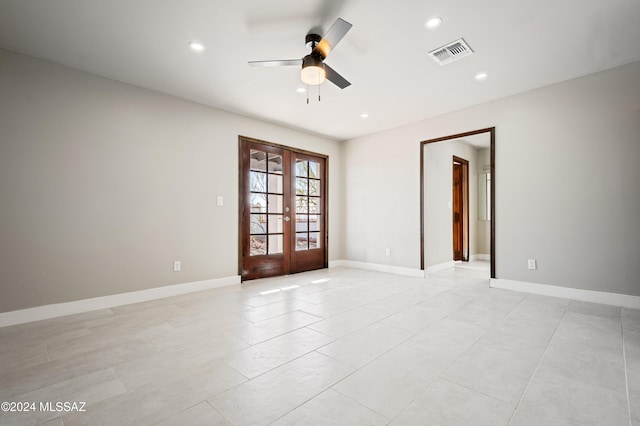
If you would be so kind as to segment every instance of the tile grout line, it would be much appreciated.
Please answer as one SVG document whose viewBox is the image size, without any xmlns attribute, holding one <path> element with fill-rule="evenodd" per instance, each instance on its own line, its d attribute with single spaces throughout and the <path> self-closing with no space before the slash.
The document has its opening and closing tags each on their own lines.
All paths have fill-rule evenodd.
<svg viewBox="0 0 640 426">
<path fill-rule="evenodd" d="M 467 347 L 467 349 L 439 372 L 434 378 L 416 397 L 412 398 L 410 402 L 399 412 L 392 418 L 390 420 L 388 424 L 392 423 L 395 419 L 401 415 L 416 399 L 430 388 L 433 384 L 438 379 L 447 381 L 456 385 L 466 387 L 464 386 L 442 377 L 442 374 L 448 370 L 452 366 L 470 349 L 486 335 L 489 331 L 491 330 L 487 328 L 483 334 L 477 339 Z M 429 328 L 441 321 L 448 318 L 443 316 L 443 318 L 433 323 L 428 327 L 416 333 L 411 337 L 405 340 L 405 342 L 416 336 L 416 335 Z M 450 319 L 450 321 L 456 321 L 451 319 Z M 496 398 L 490 397 L 494 399 Z"/>
<path fill-rule="evenodd" d="M 159 420 L 152 423 L 152 425 L 156 425 L 165 421 L 171 417 L 175 415 L 181 414 L 188 410 L 189 410 L 200 404 L 204 402 L 206 404 L 210 405 L 206 399 L 201 401 L 200 401 L 193 404 L 175 413 L 171 414 L 168 415 Z M 215 410 L 214 406 L 212 408 Z"/>
<path fill-rule="evenodd" d="M 450 363 L 440 371 L 428 385 L 424 388 L 420 394 L 415 397 L 398 413 L 390 420 L 389 424 L 402 414 L 416 399 L 430 388 L 437 379 L 448 381 L 457 385 L 464 386 L 459 384 L 445 378 L 441 375 L 445 372 L 459 360 L 464 354 L 481 340 L 490 330 L 490 328 L 486 328 L 484 333 L 480 336 L 467 347 L 464 352 L 463 352 Z M 427 328 L 431 327 L 439 322 L 443 320 L 447 319 L 450 314 L 433 323 Z M 424 329 L 419 332 L 413 335 L 415 336 L 421 332 L 427 329 Z M 465 306 L 469 303 L 473 303 L 471 301 L 461 306 Z M 449 321 L 455 321 L 457 320 L 449 319 Z M 485 328 L 485 327 L 478 326 L 478 327 Z M 410 338 L 406 340 L 405 341 L 409 340 Z"/>
<path fill-rule="evenodd" d="M 430 324 L 425 328 L 413 333 L 401 342 L 394 346 L 393 348 L 389 349 L 364 365 L 354 370 L 354 371 L 341 379 L 328 388 L 336 392 L 346 398 L 356 403 L 361 406 L 366 408 L 388 420 L 387 424 L 389 424 L 403 411 L 413 402 L 413 400 L 399 413 L 392 418 L 388 418 L 387 416 L 380 413 L 374 409 L 362 404 L 348 396 L 343 394 L 338 390 L 333 387 L 355 374 L 359 371 L 377 360 L 425 330 L 431 327 L 444 318 L 444 317 Z M 395 313 L 393 313 L 369 325 L 371 325 L 379 323 L 385 319 L 398 313 L 407 310 L 420 304 L 420 303 L 413 305 Z M 319 348 L 314 351 L 344 365 L 350 365 L 343 363 L 343 362 L 321 352 L 317 352 Z M 363 329 L 360 329 L 343 337 L 346 337 Z M 392 325 L 388 327 L 395 328 Z M 442 293 L 446 293 L 450 289 Z M 427 388 L 432 385 L 430 383 Z M 342 339 L 340 338 L 336 340 Z"/>
<path fill-rule="evenodd" d="M 336 341 L 334 340 L 327 344 L 315 349 L 313 349 L 268 370 L 261 373 L 254 377 L 249 377 L 247 376 L 232 365 L 223 360 L 224 358 L 229 355 L 240 352 L 244 350 L 255 346 L 278 338 L 302 329 L 306 329 L 313 332 L 324 335 L 324 334 L 313 329 L 309 329 L 305 326 L 289 331 L 283 334 L 255 344 L 251 344 L 245 348 L 240 349 L 232 352 L 219 358 L 221 362 L 248 380 L 237 384 L 225 390 L 219 394 L 214 396 L 214 397 L 238 387 L 247 383 L 279 368 L 289 364 L 301 358 L 314 352 L 338 362 L 343 365 L 354 368 L 350 366 L 318 351 L 321 348 Z"/>
<path fill-rule="evenodd" d="M 278 338 L 302 329 L 307 329 L 314 332 L 321 334 L 333 339 L 327 344 L 315 349 L 311 350 L 310 351 L 269 370 L 262 373 L 257 376 L 252 378 L 247 376 L 238 370 L 230 364 L 224 363 L 243 376 L 247 378 L 247 381 L 237 385 L 233 387 L 239 386 L 244 383 L 248 382 L 269 372 L 284 365 L 288 364 L 310 353 L 315 352 L 325 356 L 350 367 L 352 367 L 342 362 L 321 352 L 317 351 L 321 348 L 337 341 L 338 340 L 356 333 L 364 328 L 368 327 L 381 321 L 391 316 L 395 315 L 395 313 L 391 313 L 375 322 L 367 325 L 344 336 L 336 338 L 332 338 L 331 336 L 309 327 L 309 325 L 312 325 L 318 322 L 324 321 L 336 316 L 337 315 L 332 316 L 327 318 L 319 317 L 319 320 L 301 327 L 271 338 L 264 341 L 253 344 L 245 341 L 245 342 L 250 345 L 246 348 L 240 349 L 234 352 L 239 352 L 250 347 L 258 345 Z M 401 342 L 393 348 L 390 349 L 383 354 L 379 355 L 381 356 L 385 354 L 406 341 L 418 333 L 414 333 Z M 356 368 L 352 373 L 342 379 L 338 382 L 336 384 L 360 370 L 360 368 Z M 357 307 L 351 310 L 338 314 L 339 315 L 349 312 L 359 308 L 363 308 L 366 304 Z M 313 314 L 300 310 L 295 310 L 297 311 L 309 314 L 317 317 L 317 315 Z M 375 359 L 366 364 L 367 365 L 374 361 Z M 286 313 L 278 316 L 282 316 L 288 314 Z M 408 307 L 402 310 L 410 309 Z M 401 292 L 393 294 L 401 294 Z M 241 337 L 240 340 L 244 341 Z M 412 306 L 417 306 L 417 304 Z M 383 300 L 383 298 L 379 300 Z M 264 321 L 268 321 L 268 319 Z"/>
<path fill-rule="evenodd" d="M 529 388 L 531 383 L 537 372 L 539 368 L 541 363 L 545 356 L 553 339 L 557 332 L 557 330 L 565 315 L 567 311 L 565 308 L 562 316 L 558 322 L 555 328 L 554 332 L 548 342 L 544 352 L 542 354 L 533 372 L 515 407 L 507 424 L 509 426 L 512 422 L 513 418 Z"/>
<path fill-rule="evenodd" d="M 470 385 L 462 384 L 458 383 L 451 379 L 444 377 L 440 375 L 439 374 L 438 379 L 463 388 L 472 392 L 478 393 L 479 394 L 487 398 L 504 404 L 508 404 L 509 402 L 488 394 L 482 391 L 477 390 L 469 386 Z"/>
<path fill-rule="evenodd" d="M 219 413 L 221 417 L 225 420 L 231 425 L 233 425 L 233 424 L 229 418 L 228 418 L 209 401 L 209 399 L 204 400 L 205 403 L 218 413 Z"/>
<path fill-rule="evenodd" d="M 254 377 L 249 377 L 240 371 L 235 367 L 224 360 L 225 357 L 232 354 L 240 352 L 244 350 L 263 343 L 263 342 L 253 345 L 247 347 L 230 353 L 220 358 L 219 358 L 223 363 L 231 368 L 237 372 L 248 379 L 246 381 L 234 386 L 235 387 L 239 386 L 250 381 L 258 378 L 274 370 L 283 366 L 291 363 L 313 352 L 317 352 L 321 348 L 329 344 L 333 343 L 333 341 L 329 343 L 318 348 L 312 349 L 294 358 L 274 367 L 259 374 Z M 300 328 L 284 334 L 277 337 L 287 336 L 286 335 L 302 329 Z M 323 334 L 312 329 L 308 329 L 309 331 L 313 331 L 319 334 Z M 327 357 L 329 356 L 322 353 L 318 353 Z M 270 339 L 264 342 L 278 338 L 277 338 Z M 348 366 L 347 364 L 341 363 L 343 364 Z"/>
<path fill-rule="evenodd" d="M 313 395 L 306 400 L 302 402 L 298 405 L 290 410 L 284 413 L 280 416 L 268 424 L 270 425 L 276 422 L 309 402 L 328 390 L 331 389 L 337 392 L 333 387 L 345 378 L 342 378 L 330 384 L 322 389 L 317 393 Z M 319 353 L 314 350 L 313 352 L 317 353 L 322 356 L 334 360 L 330 357 L 321 353 Z M 346 364 L 335 360 L 338 363 L 344 366 L 351 367 Z M 350 375 L 354 373 L 350 373 Z"/>
<path fill-rule="evenodd" d="M 509 316 L 515 309 L 525 302 L 525 300 L 532 294 L 528 294 L 528 292 L 523 298 L 504 315 L 505 318 Z"/>
<path fill-rule="evenodd" d="M 427 329 L 432 326 L 435 322 L 417 332 L 408 332 L 413 333 L 393 347 L 385 351 L 375 358 L 366 363 L 359 367 L 352 366 L 338 359 L 318 351 L 320 349 L 338 341 L 343 338 L 338 338 L 332 342 L 317 349 L 315 351 L 334 360 L 350 367 L 355 368 L 355 371 L 342 379 L 338 382 L 336 384 L 342 381 L 364 368 L 371 364 L 377 360 L 406 342 L 421 332 Z M 347 337 L 364 329 L 360 329 L 355 332 L 343 337 Z M 378 323 L 383 320 L 381 320 L 366 327 L 368 327 Z M 396 327 L 391 326 L 387 327 L 394 328 Z M 396 328 L 398 330 L 402 330 L 397 328 Z"/>
<path fill-rule="evenodd" d="M 390 424 L 393 420 L 394 419 L 389 419 L 387 416 L 380 413 L 374 409 L 371 408 L 344 394 L 338 390 L 333 387 L 334 386 L 339 383 L 338 381 L 336 384 L 332 385 L 329 389 L 335 392 L 345 398 L 364 408 L 388 420 L 387 424 Z"/>
</svg>

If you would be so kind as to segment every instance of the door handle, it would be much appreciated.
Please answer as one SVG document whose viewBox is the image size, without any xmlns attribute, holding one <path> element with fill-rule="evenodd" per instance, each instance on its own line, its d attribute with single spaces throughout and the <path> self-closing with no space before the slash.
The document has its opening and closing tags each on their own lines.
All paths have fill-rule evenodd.
<svg viewBox="0 0 640 426">
<path fill-rule="evenodd" d="M 290 217 L 287 216 L 283 219 L 287 222 L 289 222 L 291 220 Z"/>
</svg>

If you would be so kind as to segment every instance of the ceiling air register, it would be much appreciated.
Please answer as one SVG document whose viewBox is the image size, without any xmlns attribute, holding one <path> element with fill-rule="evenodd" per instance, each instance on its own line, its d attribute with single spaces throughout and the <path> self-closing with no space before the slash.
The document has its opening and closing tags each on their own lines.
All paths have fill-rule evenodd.
<svg viewBox="0 0 640 426">
<path fill-rule="evenodd" d="M 429 55 L 434 61 L 440 65 L 445 65 L 468 56 L 474 53 L 465 40 L 461 38 L 448 44 L 431 51 Z"/>
</svg>

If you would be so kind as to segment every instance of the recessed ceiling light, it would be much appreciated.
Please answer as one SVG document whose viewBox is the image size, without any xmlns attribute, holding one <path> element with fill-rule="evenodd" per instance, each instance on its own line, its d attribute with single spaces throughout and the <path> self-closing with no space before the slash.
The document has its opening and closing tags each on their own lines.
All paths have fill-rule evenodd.
<svg viewBox="0 0 640 426">
<path fill-rule="evenodd" d="M 369 117 L 369 114 L 367 113 L 361 113 L 360 116 L 361 118 L 365 119 Z"/>
<path fill-rule="evenodd" d="M 487 79 L 488 78 L 488 74 L 485 72 L 481 72 L 477 74 L 476 74 L 474 78 L 478 81 L 483 81 Z"/>
<path fill-rule="evenodd" d="M 434 29 L 440 26 L 442 22 L 442 18 L 438 17 L 432 17 L 425 22 L 425 27 L 429 29 Z"/>
<path fill-rule="evenodd" d="M 303 87 L 299 87 L 295 90 L 299 93 L 303 93 L 306 92 L 306 89 Z"/>
<path fill-rule="evenodd" d="M 201 52 L 205 50 L 205 46 L 201 43 L 193 41 L 189 43 L 189 45 L 190 49 L 197 52 Z"/>
</svg>

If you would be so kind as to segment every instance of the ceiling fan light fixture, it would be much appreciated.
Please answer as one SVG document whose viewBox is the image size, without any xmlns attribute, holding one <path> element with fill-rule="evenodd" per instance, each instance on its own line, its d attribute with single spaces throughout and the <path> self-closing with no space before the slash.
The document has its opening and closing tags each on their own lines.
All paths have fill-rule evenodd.
<svg viewBox="0 0 640 426">
<path fill-rule="evenodd" d="M 306 55 L 303 59 L 301 74 L 301 79 L 305 84 L 310 85 L 318 85 L 324 82 L 326 74 L 322 60 L 311 55 Z"/>
</svg>

